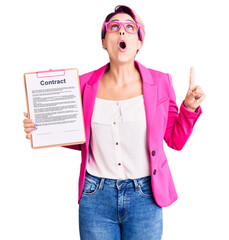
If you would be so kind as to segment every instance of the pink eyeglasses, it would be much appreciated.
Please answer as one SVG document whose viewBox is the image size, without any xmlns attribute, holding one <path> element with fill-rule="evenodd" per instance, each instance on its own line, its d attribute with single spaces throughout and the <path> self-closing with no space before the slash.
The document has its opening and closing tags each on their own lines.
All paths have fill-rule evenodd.
<svg viewBox="0 0 229 240">
<path fill-rule="evenodd" d="M 126 32 L 129 33 L 133 34 L 138 32 L 139 28 L 140 28 L 140 24 L 135 23 L 131 22 L 119 22 L 114 21 L 110 22 L 105 22 L 104 24 L 106 28 L 106 31 L 109 32 L 114 33 L 112 32 L 117 32 L 121 27 L 122 26 L 123 26 Z"/>
</svg>

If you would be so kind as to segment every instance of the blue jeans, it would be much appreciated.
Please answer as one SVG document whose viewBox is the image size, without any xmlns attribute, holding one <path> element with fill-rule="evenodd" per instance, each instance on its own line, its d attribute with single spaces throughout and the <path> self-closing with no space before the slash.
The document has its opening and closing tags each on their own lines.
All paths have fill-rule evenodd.
<svg viewBox="0 0 229 240">
<path fill-rule="evenodd" d="M 151 187 L 151 176 L 135 179 L 124 179 L 126 180 L 117 179 L 101 178 L 90 174 L 86 171 L 84 186 L 79 205 L 79 228 L 81 240 L 161 240 L 163 229 L 163 220 L 162 207 L 157 205 L 154 199 Z"/>
</svg>

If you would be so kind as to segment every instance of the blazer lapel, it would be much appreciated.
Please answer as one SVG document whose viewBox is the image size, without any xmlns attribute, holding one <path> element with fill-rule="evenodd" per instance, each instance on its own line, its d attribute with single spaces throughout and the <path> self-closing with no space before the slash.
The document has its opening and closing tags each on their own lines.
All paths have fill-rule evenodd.
<svg viewBox="0 0 229 240">
<path fill-rule="evenodd" d="M 136 61 L 135 60 L 135 64 L 138 68 L 140 72 L 142 78 L 143 88 L 143 95 L 145 108 L 148 140 L 148 145 L 150 150 L 150 144 L 151 128 L 156 106 L 157 98 L 157 86 L 153 78 L 150 73 L 149 69 L 148 69 Z M 109 63 L 95 71 L 93 75 L 90 80 L 86 83 L 83 95 L 83 110 L 85 126 L 86 140 L 86 149 L 88 149 L 89 142 L 90 136 L 91 123 L 91 119 L 95 102 L 95 99 L 97 94 L 99 82 L 103 75 L 109 64 Z"/>
<path fill-rule="evenodd" d="M 150 70 L 139 63 L 140 62 L 135 61 L 138 67 L 142 78 L 143 86 L 143 96 L 145 108 L 146 120 L 147 129 L 148 139 L 148 143 L 149 149 L 150 151 L 151 141 L 151 137 L 150 139 L 151 133 L 151 126 L 153 126 L 153 123 L 156 106 L 157 100 L 157 87 L 156 83 L 153 78 L 151 74 L 150 75 Z"/>
<path fill-rule="evenodd" d="M 102 77 L 109 63 L 95 71 L 90 80 L 86 83 L 83 95 L 83 110 L 85 127 L 86 141 L 86 149 L 88 149 L 89 142 L 90 136 L 91 123 L 91 119 L 95 102 L 95 100 L 97 93 L 99 81 Z"/>
</svg>

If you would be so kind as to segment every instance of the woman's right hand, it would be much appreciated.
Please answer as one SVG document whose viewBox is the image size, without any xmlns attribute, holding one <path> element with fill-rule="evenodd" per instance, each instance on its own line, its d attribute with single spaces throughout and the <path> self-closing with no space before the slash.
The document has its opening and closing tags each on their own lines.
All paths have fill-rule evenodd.
<svg viewBox="0 0 229 240">
<path fill-rule="evenodd" d="M 25 113 L 24 111 L 24 116 L 27 118 L 23 120 L 24 127 L 24 131 L 27 133 L 26 136 L 27 139 L 31 139 L 32 131 L 36 130 L 37 129 L 36 126 L 32 120 L 33 119 L 28 119 L 28 113 Z"/>
</svg>

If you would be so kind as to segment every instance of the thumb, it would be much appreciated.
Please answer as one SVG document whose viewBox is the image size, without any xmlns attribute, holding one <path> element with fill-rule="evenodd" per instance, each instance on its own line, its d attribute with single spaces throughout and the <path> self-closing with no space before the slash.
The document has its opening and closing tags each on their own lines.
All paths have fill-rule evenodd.
<svg viewBox="0 0 229 240">
<path fill-rule="evenodd" d="M 28 113 L 24 112 L 24 114 L 23 112 L 24 116 L 28 118 Z"/>
</svg>

